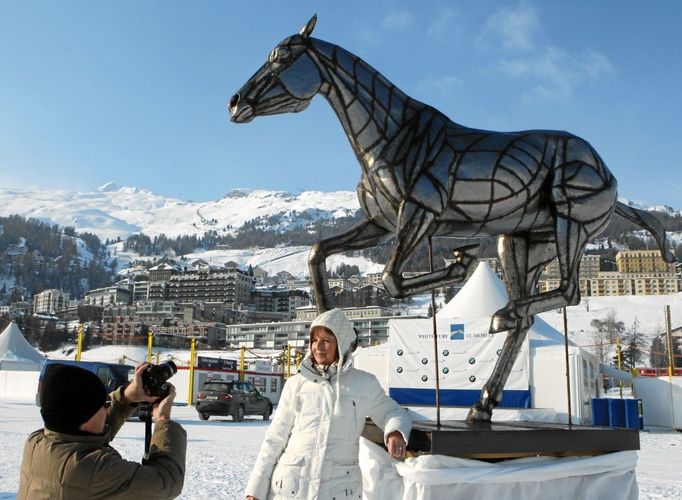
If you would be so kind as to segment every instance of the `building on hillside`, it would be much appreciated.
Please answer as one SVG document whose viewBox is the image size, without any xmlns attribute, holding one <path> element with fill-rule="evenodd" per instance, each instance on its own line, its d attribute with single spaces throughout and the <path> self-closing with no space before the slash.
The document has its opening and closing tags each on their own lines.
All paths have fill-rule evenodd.
<svg viewBox="0 0 682 500">
<path fill-rule="evenodd" d="M 268 278 L 268 273 L 263 269 L 258 266 L 256 266 L 252 268 L 252 272 L 254 277 L 257 282 L 262 284 L 267 276 Z"/>
<path fill-rule="evenodd" d="M 173 301 L 150 300 L 148 301 L 141 301 L 136 304 L 136 319 L 144 324 L 157 326 L 162 324 L 184 319 L 184 313 L 179 304 Z"/>
<path fill-rule="evenodd" d="M 191 263 L 191 270 L 195 271 L 204 272 L 209 272 L 211 268 L 211 264 L 208 262 L 202 259 L 197 259 Z"/>
<path fill-rule="evenodd" d="M 634 291 L 635 295 L 666 295 L 676 293 L 680 291 L 680 282 L 674 273 L 665 272 L 661 273 L 653 272 L 651 273 L 633 273 L 626 275 L 633 280 Z"/>
<path fill-rule="evenodd" d="M 538 281 L 538 292 L 541 293 L 556 289 L 560 286 L 561 280 L 557 277 L 558 278 L 551 277 L 553 278 L 545 278 Z M 579 278 L 579 287 L 580 293 L 583 297 L 591 295 L 591 289 L 590 287 L 591 279 Z"/>
<path fill-rule="evenodd" d="M 150 281 L 146 280 L 142 280 L 138 281 L 136 280 L 131 283 L 132 289 L 133 298 L 132 299 L 133 303 L 140 301 L 150 300 Z"/>
<path fill-rule="evenodd" d="M 253 349 L 284 349 L 288 345 L 301 348 L 307 347 L 309 332 L 311 321 L 288 321 L 290 322 L 236 324 L 236 325 L 226 325 L 226 346 L 235 348 L 238 347 L 245 347 Z"/>
<path fill-rule="evenodd" d="M 166 262 L 163 262 L 149 269 L 149 282 L 162 282 L 167 281 L 174 275 L 181 273 L 182 269 L 178 265 L 174 264 L 170 264 Z"/>
<path fill-rule="evenodd" d="M 349 290 L 334 287 L 330 289 L 330 294 L 333 298 L 332 302 L 336 307 L 345 308 L 363 307 L 366 305 L 387 307 L 393 304 L 395 301 L 383 287 L 379 287 L 372 285 L 367 285 Z"/>
<path fill-rule="evenodd" d="M 600 272 L 598 276 L 590 280 L 590 291 L 589 295 L 594 296 L 612 296 L 633 295 L 633 284 L 631 279 L 617 272 L 611 271 L 606 272 Z"/>
<path fill-rule="evenodd" d="M 597 277 L 600 271 L 600 255 L 583 254 L 581 258 L 579 269 L 579 279 L 588 280 Z M 559 279 L 561 275 L 560 272 L 558 259 L 555 258 L 547 265 L 543 271 L 541 280 L 545 279 L 549 280 L 554 279 Z"/>
<path fill-rule="evenodd" d="M 90 291 L 86 293 L 83 299 L 83 304 L 88 305 L 92 305 L 105 306 L 111 304 L 119 304 L 126 305 L 132 303 L 132 290 L 126 286 L 120 286 L 117 285 L 113 286 L 90 290 Z"/>
<path fill-rule="evenodd" d="M 53 314 L 68 307 L 69 303 L 70 294 L 61 290 L 55 289 L 49 289 L 34 295 L 33 308 L 35 314 Z"/>
<path fill-rule="evenodd" d="M 306 278 L 302 278 L 300 279 L 296 279 L 282 283 L 281 283 L 276 286 L 280 289 L 289 290 L 309 290 L 311 286 L 311 282 Z"/>
<path fill-rule="evenodd" d="M 658 250 L 642 250 L 638 251 L 621 251 L 616 255 L 618 271 L 599 271 L 599 255 L 582 255 L 579 273 L 579 282 L 581 296 L 657 295 L 677 293 L 680 289 L 680 282 L 674 272 L 674 265 L 665 263 L 662 259 Z M 558 261 L 556 259 L 546 267 L 538 284 L 539 293 L 555 289 L 560 285 Z"/>
<path fill-rule="evenodd" d="M 110 322 L 135 319 L 137 314 L 137 307 L 134 305 L 108 304 L 102 308 L 102 322 Z"/>
<path fill-rule="evenodd" d="M 591 254 L 582 254 L 579 270 L 579 278 L 588 280 L 598 276 L 600 272 L 600 256 Z"/>
<path fill-rule="evenodd" d="M 175 324 L 159 327 L 154 329 L 155 341 L 155 345 L 163 346 L 165 342 L 170 346 L 188 346 L 190 340 L 194 339 L 201 343 L 206 344 L 215 348 L 224 347 L 224 343 L 226 338 L 225 324 L 214 322 L 204 322 L 192 321 L 190 322 L 182 322 Z"/>
<path fill-rule="evenodd" d="M 330 289 L 334 288 L 338 288 L 346 290 L 352 290 L 353 286 L 348 279 L 344 278 L 328 278 L 327 282 Z"/>
<path fill-rule="evenodd" d="M 132 318 L 126 317 L 109 317 L 107 321 L 102 320 L 98 335 L 103 341 L 117 345 L 136 344 L 144 344 L 147 340 L 147 336 L 143 331 L 143 323 Z"/>
<path fill-rule="evenodd" d="M 298 308 L 310 305 L 310 296 L 306 291 L 298 289 L 288 290 L 290 289 L 262 288 L 255 288 L 251 294 L 251 301 L 256 311 L 281 313 L 286 315 L 286 320 L 294 319 Z"/>
<path fill-rule="evenodd" d="M 0 315 L 4 316 L 10 319 L 17 319 L 32 314 L 32 307 L 31 303 L 23 301 L 17 301 L 5 306 L 0 306 Z"/>
<path fill-rule="evenodd" d="M 659 250 L 628 250 L 619 252 L 616 256 L 616 262 L 618 271 L 622 274 L 645 273 L 675 273 L 675 267 L 673 263 L 668 263 L 663 260 Z"/>
<path fill-rule="evenodd" d="M 165 281 L 149 281 L 148 296 L 146 300 L 168 300 L 169 283 Z"/>
<path fill-rule="evenodd" d="M 277 273 L 276 272 L 276 276 L 280 281 L 280 283 L 290 282 L 291 281 L 295 281 L 295 276 L 289 272 L 285 270 L 284 270 Z"/>
<path fill-rule="evenodd" d="M 193 302 L 197 301 L 216 302 L 223 302 L 234 308 L 241 304 L 249 301 L 254 279 L 243 271 L 237 268 L 227 269 L 223 268 L 211 269 L 200 268 L 201 270 L 191 271 L 171 276 L 168 282 L 167 299 L 179 302 Z"/>
<path fill-rule="evenodd" d="M 376 273 L 367 273 L 365 276 L 365 284 L 370 285 L 376 286 L 381 288 L 385 288 L 384 287 L 382 279 L 382 272 L 378 272 Z"/>
</svg>

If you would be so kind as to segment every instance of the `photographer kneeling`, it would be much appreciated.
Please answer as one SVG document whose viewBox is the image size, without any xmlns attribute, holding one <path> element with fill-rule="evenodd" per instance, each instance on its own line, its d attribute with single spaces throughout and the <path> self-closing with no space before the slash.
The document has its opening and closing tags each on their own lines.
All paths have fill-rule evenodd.
<svg viewBox="0 0 682 500">
<path fill-rule="evenodd" d="M 41 410 L 45 428 L 32 433 L 27 440 L 24 451 L 17 499 L 125 499 L 169 499 L 178 496 L 182 490 L 185 470 L 186 432 L 180 425 L 170 419 L 175 390 L 171 387 L 169 395 L 163 399 L 146 395 L 141 375 L 148 365 L 142 364 L 136 368 L 134 379 L 131 383 L 112 392 L 108 401 L 104 385 L 98 377 L 89 371 L 71 365 L 56 365 L 45 374 L 42 385 Z M 134 410 L 133 403 L 153 402 L 152 416 L 156 423 L 152 437 L 150 450 L 144 464 L 125 460 L 108 444 Z"/>
</svg>

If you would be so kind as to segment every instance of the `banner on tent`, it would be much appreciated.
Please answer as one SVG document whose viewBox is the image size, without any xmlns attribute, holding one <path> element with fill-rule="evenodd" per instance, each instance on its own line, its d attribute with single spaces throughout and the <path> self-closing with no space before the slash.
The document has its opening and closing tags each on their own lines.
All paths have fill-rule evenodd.
<svg viewBox="0 0 682 500">
<path fill-rule="evenodd" d="M 469 406 L 479 399 L 482 388 L 490 375 L 501 352 L 507 333 L 489 334 L 489 319 L 467 320 L 437 320 L 440 403 L 445 406 Z M 435 370 L 432 319 L 400 319 L 389 321 L 389 393 L 399 404 L 426 405 L 435 405 Z M 529 349 L 527 339 L 523 344 L 507 381 L 500 407 L 530 407 L 529 368 Z"/>
</svg>

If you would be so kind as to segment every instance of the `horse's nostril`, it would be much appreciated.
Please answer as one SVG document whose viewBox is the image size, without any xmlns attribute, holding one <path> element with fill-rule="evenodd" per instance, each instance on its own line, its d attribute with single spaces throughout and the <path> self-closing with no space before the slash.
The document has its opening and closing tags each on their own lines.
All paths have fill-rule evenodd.
<svg viewBox="0 0 682 500">
<path fill-rule="evenodd" d="M 237 94 L 233 95 L 230 101 L 229 105 L 230 109 L 231 109 L 235 108 L 238 104 L 240 99 L 240 95 L 239 93 L 235 93 Z"/>
</svg>

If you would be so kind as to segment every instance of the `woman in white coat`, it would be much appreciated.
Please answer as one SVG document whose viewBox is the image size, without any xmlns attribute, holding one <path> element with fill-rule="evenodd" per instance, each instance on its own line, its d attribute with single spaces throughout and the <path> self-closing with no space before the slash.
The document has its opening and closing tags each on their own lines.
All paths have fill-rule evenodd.
<svg viewBox="0 0 682 500">
<path fill-rule="evenodd" d="M 315 319 L 310 328 L 310 349 L 303 361 L 297 374 L 289 379 L 285 385 L 273 420 L 265 436 L 245 492 L 248 500 L 282 499 L 337 500 L 362 497 L 362 478 L 358 462 L 359 440 L 367 415 L 384 431 L 384 439 L 390 455 L 395 458 L 403 458 L 412 424 L 406 412 L 393 400 L 387 396 L 374 375 L 352 367 L 351 351 L 358 339 L 352 326 L 341 310 L 335 309 L 324 313 Z"/>
</svg>

